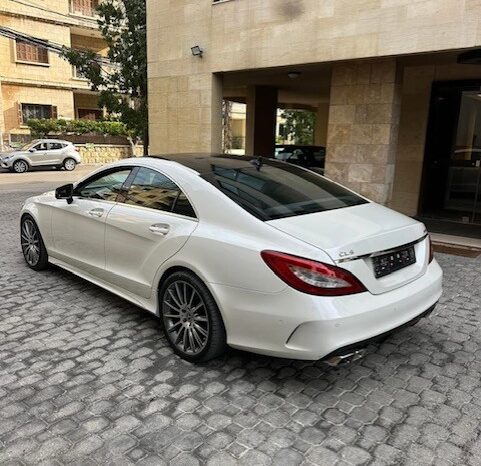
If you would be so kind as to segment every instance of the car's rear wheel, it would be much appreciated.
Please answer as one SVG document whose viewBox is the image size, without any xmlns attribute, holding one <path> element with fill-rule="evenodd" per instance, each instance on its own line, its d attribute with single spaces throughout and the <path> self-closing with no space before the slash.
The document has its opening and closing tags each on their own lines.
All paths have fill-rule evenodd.
<svg viewBox="0 0 481 466">
<path fill-rule="evenodd" d="M 71 158 L 64 159 L 63 166 L 66 171 L 73 171 L 76 167 L 76 162 L 75 160 Z"/>
<path fill-rule="evenodd" d="M 220 312 L 214 299 L 204 283 L 194 274 L 188 271 L 178 271 L 169 276 L 163 284 L 159 292 L 160 316 L 166 337 L 176 354 L 191 362 L 202 362 L 215 358 L 224 352 L 226 348 L 226 332 Z"/>
<path fill-rule="evenodd" d="M 26 262 L 29 267 L 37 271 L 45 269 L 48 265 L 48 255 L 41 235 L 37 225 L 31 216 L 27 215 L 22 218 L 21 225 L 21 246 L 23 255 Z"/>
<path fill-rule="evenodd" d="M 19 160 L 15 161 L 12 167 L 14 172 L 17 173 L 23 173 L 28 171 L 29 167 L 28 163 L 23 160 Z"/>
</svg>

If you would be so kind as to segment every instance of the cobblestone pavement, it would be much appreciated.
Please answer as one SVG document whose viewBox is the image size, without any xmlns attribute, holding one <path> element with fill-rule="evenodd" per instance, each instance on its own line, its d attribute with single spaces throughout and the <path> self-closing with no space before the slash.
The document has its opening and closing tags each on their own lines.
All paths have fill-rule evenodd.
<svg viewBox="0 0 481 466">
<path fill-rule="evenodd" d="M 160 333 L 157 320 L 133 305 L 54 267 L 40 274 L 27 269 L 19 252 L 17 214 L 28 192 L 0 193 L 0 464 L 66 464 L 219 465 L 325 465 L 390 464 L 481 465 L 481 334 L 479 329 L 481 305 L 481 259 L 437 255 L 445 271 L 445 295 L 432 317 L 390 338 L 380 348 L 372 347 L 368 356 L 356 364 L 338 369 L 327 368 L 322 364 L 269 358 L 233 351 L 220 359 L 204 365 L 191 365 L 174 356 Z"/>
</svg>

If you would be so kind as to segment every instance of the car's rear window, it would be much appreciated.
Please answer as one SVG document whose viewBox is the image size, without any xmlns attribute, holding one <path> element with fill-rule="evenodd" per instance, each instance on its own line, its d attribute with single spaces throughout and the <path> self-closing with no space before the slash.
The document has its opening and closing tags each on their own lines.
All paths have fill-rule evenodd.
<svg viewBox="0 0 481 466">
<path fill-rule="evenodd" d="M 264 221 L 342 208 L 367 203 L 365 199 L 313 172 L 285 163 L 264 159 L 260 162 L 254 159 L 251 166 L 233 167 L 223 163 L 221 158 L 218 164 L 211 164 L 211 172 L 202 174 L 202 177 L 215 186 L 231 199 L 255 216 Z"/>
</svg>

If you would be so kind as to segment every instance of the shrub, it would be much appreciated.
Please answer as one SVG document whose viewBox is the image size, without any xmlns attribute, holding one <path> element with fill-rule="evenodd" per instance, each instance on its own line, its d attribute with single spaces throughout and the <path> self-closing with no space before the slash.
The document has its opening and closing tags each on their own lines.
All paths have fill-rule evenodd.
<svg viewBox="0 0 481 466">
<path fill-rule="evenodd" d="M 115 136 L 122 136 L 129 137 L 130 133 L 124 123 L 117 121 L 72 120 L 55 119 L 31 119 L 26 122 L 34 137 L 45 137 L 50 134 L 74 134 L 78 135 L 85 134 L 97 134 Z"/>
</svg>

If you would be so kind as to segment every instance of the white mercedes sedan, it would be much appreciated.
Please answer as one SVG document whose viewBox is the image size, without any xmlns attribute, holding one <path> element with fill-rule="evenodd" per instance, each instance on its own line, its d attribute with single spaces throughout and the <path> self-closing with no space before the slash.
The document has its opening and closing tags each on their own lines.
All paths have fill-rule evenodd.
<svg viewBox="0 0 481 466">
<path fill-rule="evenodd" d="M 356 359 L 370 342 L 384 339 L 391 333 L 415 322 L 432 311 L 442 292 L 442 271 L 433 256 L 429 237 L 423 224 L 375 203 L 309 170 L 271 159 L 217 155 L 183 154 L 167 158 L 149 157 L 128 159 L 103 167 L 74 185 L 70 184 L 27 200 L 21 212 L 21 247 L 27 264 L 36 271 L 54 264 L 112 292 L 159 316 L 168 342 L 179 356 L 191 362 L 205 361 L 220 355 L 228 346 L 267 355 L 307 360 L 322 359 L 331 364 Z"/>
</svg>

